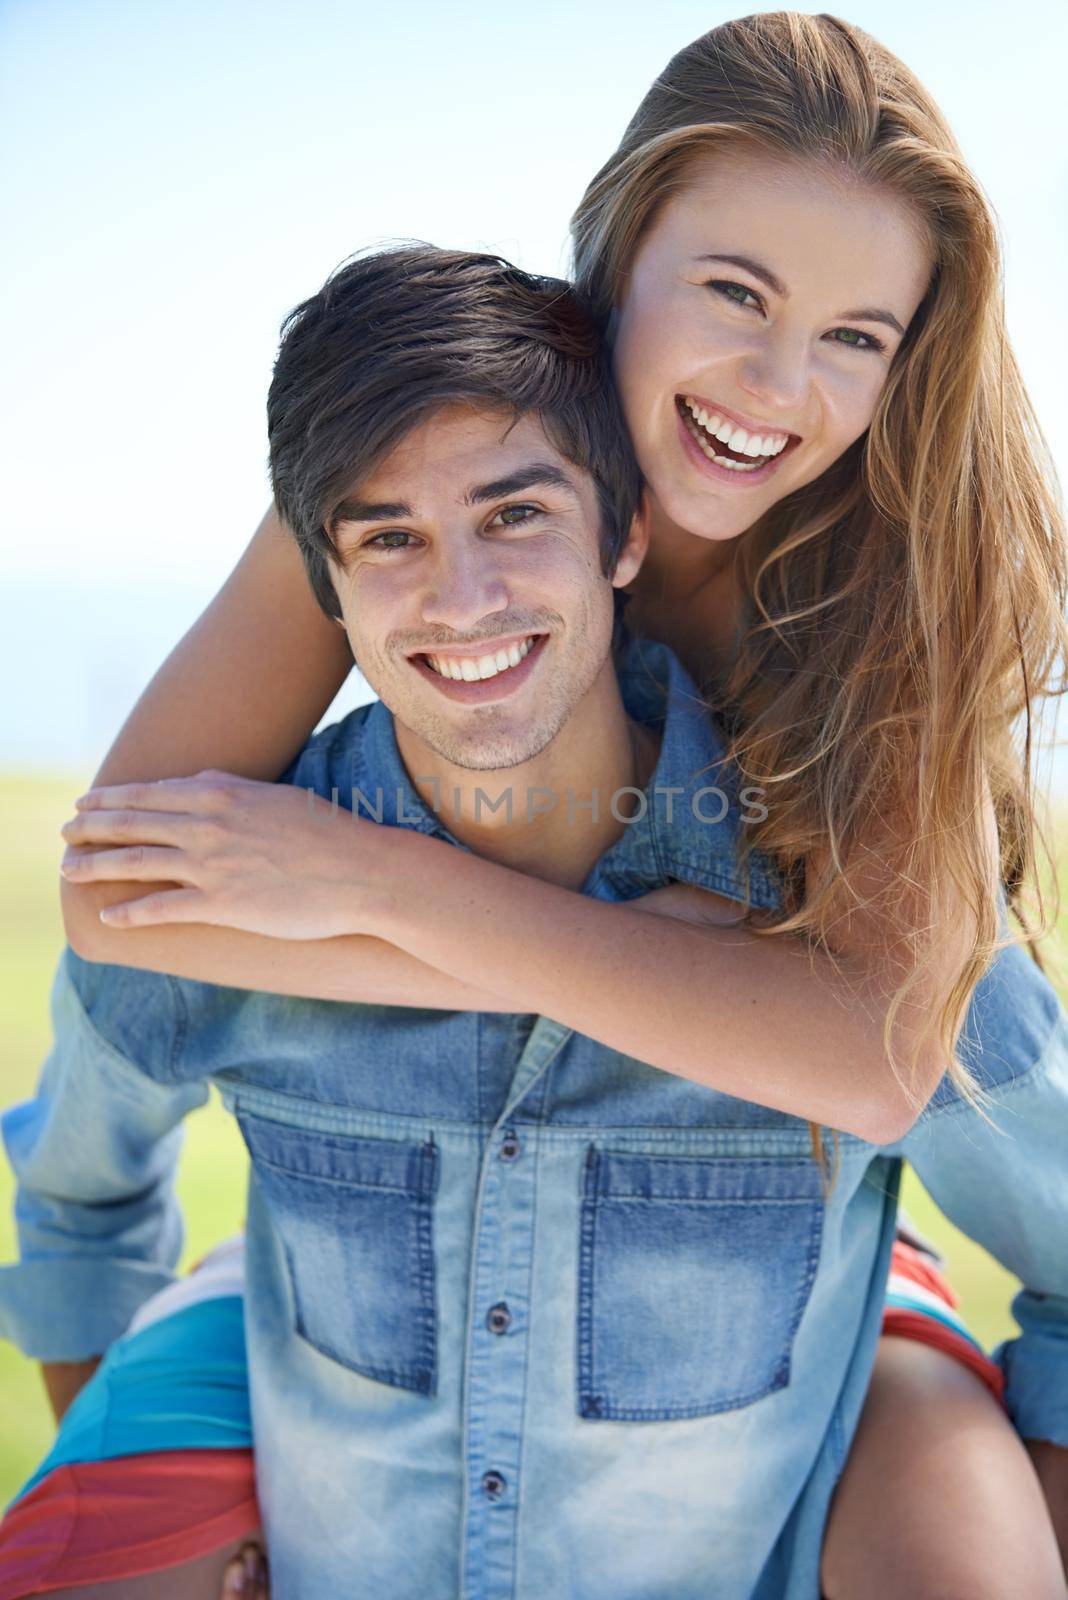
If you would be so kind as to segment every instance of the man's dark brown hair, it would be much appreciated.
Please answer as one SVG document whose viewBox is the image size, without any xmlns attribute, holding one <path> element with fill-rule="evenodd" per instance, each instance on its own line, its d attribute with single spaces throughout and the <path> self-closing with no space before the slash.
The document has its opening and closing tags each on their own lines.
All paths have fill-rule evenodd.
<svg viewBox="0 0 1068 1600">
<path fill-rule="evenodd" d="M 277 510 L 296 538 L 315 597 L 327 616 L 341 618 L 329 566 L 340 561 L 330 526 L 339 505 L 420 420 L 445 403 L 466 402 L 520 417 L 535 412 L 554 448 L 595 482 L 601 519 L 601 566 L 610 577 L 639 500 L 640 478 L 597 329 L 584 304 L 566 281 L 525 273 L 500 257 L 414 244 L 364 255 L 339 266 L 319 292 L 288 313 L 267 403 L 271 475 Z"/>
</svg>

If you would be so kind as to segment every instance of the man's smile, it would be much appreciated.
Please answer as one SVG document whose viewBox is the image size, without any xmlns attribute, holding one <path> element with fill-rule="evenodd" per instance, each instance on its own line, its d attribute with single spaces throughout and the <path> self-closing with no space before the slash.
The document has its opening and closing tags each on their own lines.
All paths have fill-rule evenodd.
<svg viewBox="0 0 1068 1600">
<path fill-rule="evenodd" d="M 549 634 L 533 633 L 519 637 L 488 652 L 484 647 L 471 647 L 465 655 L 455 648 L 412 654 L 408 659 L 420 674 L 448 698 L 463 704 L 487 704 L 509 697 L 520 689 L 532 675 L 543 652 L 543 645 Z"/>
</svg>

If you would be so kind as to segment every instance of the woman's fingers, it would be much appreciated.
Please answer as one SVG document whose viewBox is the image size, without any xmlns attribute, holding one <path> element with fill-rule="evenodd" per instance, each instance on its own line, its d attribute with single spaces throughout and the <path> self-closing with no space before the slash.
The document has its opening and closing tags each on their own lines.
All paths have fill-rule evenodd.
<svg viewBox="0 0 1068 1600">
<path fill-rule="evenodd" d="M 74 805 L 78 811 L 131 807 L 141 810 L 166 810 L 178 802 L 189 810 L 208 809 L 217 801 L 221 791 L 255 781 L 214 769 L 206 769 L 194 776 L 120 785 L 103 786 L 91 788 L 75 800 Z"/>
<path fill-rule="evenodd" d="M 93 809 L 77 813 L 60 827 L 61 836 L 71 845 L 93 842 L 130 840 L 160 843 L 175 843 L 194 822 L 189 816 L 172 811 L 150 811 L 126 807 L 119 809 Z"/>
<path fill-rule="evenodd" d="M 189 857 L 180 850 L 168 847 L 137 844 L 117 849 L 67 849 L 60 863 L 60 871 L 65 878 L 80 883 L 121 880 L 133 880 L 189 882 Z"/>
<path fill-rule="evenodd" d="M 205 923 L 215 920 L 205 913 L 204 897 L 199 890 L 157 891 L 139 900 L 112 904 L 101 908 L 99 914 L 100 920 L 110 927 L 142 927 L 173 923 Z"/>
</svg>

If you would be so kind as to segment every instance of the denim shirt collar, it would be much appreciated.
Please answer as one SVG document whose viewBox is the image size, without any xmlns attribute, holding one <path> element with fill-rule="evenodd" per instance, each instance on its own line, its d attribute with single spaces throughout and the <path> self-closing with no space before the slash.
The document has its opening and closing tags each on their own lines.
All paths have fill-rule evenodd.
<svg viewBox="0 0 1068 1600">
<path fill-rule="evenodd" d="M 627 715 L 661 733 L 660 756 L 633 818 L 592 869 L 581 892 L 604 898 L 627 899 L 675 879 L 739 899 L 740 879 L 734 852 L 744 818 L 756 810 L 739 799 L 737 774 L 723 764 L 724 743 L 691 676 L 668 647 L 657 641 L 630 637 L 616 658 L 620 689 Z M 423 800 L 410 779 L 397 743 L 393 716 L 380 700 L 371 705 L 351 753 L 350 783 L 353 809 L 394 826 L 406 827 L 469 850 L 447 827 L 448 797 L 442 793 L 440 815 Z M 781 904 L 782 880 L 777 867 L 761 851 L 750 854 L 750 900 L 756 908 L 776 908 Z M 599 804 L 607 808 L 611 796 L 601 795 Z"/>
</svg>

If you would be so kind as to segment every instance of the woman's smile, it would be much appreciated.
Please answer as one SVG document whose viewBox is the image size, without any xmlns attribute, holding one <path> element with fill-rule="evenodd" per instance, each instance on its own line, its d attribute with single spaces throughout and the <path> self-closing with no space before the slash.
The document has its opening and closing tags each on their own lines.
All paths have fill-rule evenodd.
<svg viewBox="0 0 1068 1600">
<path fill-rule="evenodd" d="M 712 402 L 705 404 L 691 395 L 677 395 L 675 399 L 684 449 L 698 471 L 713 473 L 718 480 L 745 487 L 758 478 L 763 483 L 801 441 L 798 435 L 782 431 L 768 424 L 745 424 L 736 413 Z"/>
</svg>

